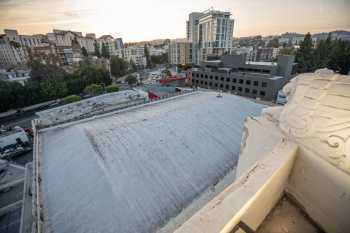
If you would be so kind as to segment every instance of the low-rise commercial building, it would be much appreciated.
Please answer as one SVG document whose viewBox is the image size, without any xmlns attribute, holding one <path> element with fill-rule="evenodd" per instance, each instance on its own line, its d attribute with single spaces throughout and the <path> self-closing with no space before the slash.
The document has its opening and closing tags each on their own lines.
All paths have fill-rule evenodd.
<svg viewBox="0 0 350 233">
<path fill-rule="evenodd" d="M 210 61 L 202 62 L 202 67 L 198 69 L 197 68 L 192 71 L 192 84 L 197 87 L 219 90 L 225 91 L 244 96 L 254 98 L 258 98 L 269 101 L 273 101 L 277 98 L 277 93 L 290 78 L 294 61 L 294 56 L 286 56 L 288 55 L 279 56 L 277 63 L 271 62 L 245 62 L 245 55 L 223 55 L 219 61 Z"/>
<path fill-rule="evenodd" d="M 265 47 L 260 47 L 256 49 L 255 58 L 254 57 L 253 61 L 272 61 L 276 59 L 278 54 L 279 54 L 280 49 L 279 48 Z"/>
<path fill-rule="evenodd" d="M 245 54 L 246 58 L 246 61 L 255 61 L 256 57 L 256 51 L 254 47 L 252 46 L 245 46 L 241 47 L 233 47 L 231 50 L 231 54 L 239 55 L 244 54 Z"/>
</svg>

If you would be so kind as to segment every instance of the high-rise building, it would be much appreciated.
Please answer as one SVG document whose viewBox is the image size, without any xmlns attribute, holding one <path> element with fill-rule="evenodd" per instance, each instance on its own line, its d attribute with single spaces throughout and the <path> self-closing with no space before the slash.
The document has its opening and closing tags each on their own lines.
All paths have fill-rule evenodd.
<svg viewBox="0 0 350 233">
<path fill-rule="evenodd" d="M 197 12 L 193 12 L 189 14 L 189 19 L 187 22 L 186 32 L 187 36 L 187 40 L 192 43 L 192 59 L 191 63 L 196 64 L 198 63 L 198 52 L 197 52 L 199 48 L 198 31 L 198 27 L 199 19 L 202 14 L 202 13 Z"/>
<path fill-rule="evenodd" d="M 192 62 L 196 64 L 202 61 L 206 60 L 208 55 L 220 56 L 226 52 L 229 52 L 232 46 L 233 32 L 234 24 L 234 20 L 230 18 L 231 14 L 230 12 L 217 11 L 212 9 L 210 9 L 202 13 L 194 12 L 189 15 L 189 19 L 186 24 L 187 34 L 187 39 L 191 42 L 193 47 Z"/>
<path fill-rule="evenodd" d="M 123 41 L 122 38 L 116 38 L 115 41 L 115 45 L 116 49 L 123 49 L 124 47 Z"/>
</svg>

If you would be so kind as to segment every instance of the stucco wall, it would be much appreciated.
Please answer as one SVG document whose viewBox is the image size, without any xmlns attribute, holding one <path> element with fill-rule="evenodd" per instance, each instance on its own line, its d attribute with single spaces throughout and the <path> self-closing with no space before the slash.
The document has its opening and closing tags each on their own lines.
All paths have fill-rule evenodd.
<svg viewBox="0 0 350 233">
<path fill-rule="evenodd" d="M 250 117 L 246 118 L 242 135 L 241 148 L 240 155 L 237 167 L 236 177 L 239 177 L 245 173 L 249 169 L 259 160 L 269 155 L 277 144 L 282 141 L 282 135 L 276 124 L 267 113 L 266 114 L 263 109 L 263 116 L 259 117 Z"/>
<path fill-rule="evenodd" d="M 308 215 L 322 227 L 326 232 L 333 233 L 344 233 L 350 231 L 350 223 L 349 219 L 350 215 L 350 176 L 343 171 L 311 152 L 305 149 L 300 149 L 286 190 L 291 193 L 304 208 Z"/>
</svg>

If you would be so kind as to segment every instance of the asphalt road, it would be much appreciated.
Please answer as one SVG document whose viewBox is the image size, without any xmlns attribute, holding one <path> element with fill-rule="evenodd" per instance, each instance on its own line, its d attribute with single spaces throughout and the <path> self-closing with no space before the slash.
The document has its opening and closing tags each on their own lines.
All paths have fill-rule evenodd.
<svg viewBox="0 0 350 233">
<path fill-rule="evenodd" d="M 0 216 L 0 232 L 3 233 L 19 233 L 20 229 L 20 225 L 21 213 L 22 206 L 20 205 L 14 209 Z"/>
<path fill-rule="evenodd" d="M 26 163 L 34 161 L 33 160 L 33 151 L 29 151 L 31 152 L 28 152 L 24 154 L 17 156 L 11 159 L 11 162 L 18 165 L 25 166 Z"/>
<path fill-rule="evenodd" d="M 39 117 L 37 116 L 36 116 L 34 112 L 33 113 L 27 114 L 24 116 L 20 116 L 12 117 L 11 119 L 1 120 L 0 119 L 0 123 L 1 125 L 10 126 L 19 126 L 23 128 L 31 128 L 31 121 Z"/>
<path fill-rule="evenodd" d="M 14 186 L 13 186 L 8 190 L 6 190 L 0 191 L 0 208 L 7 206 L 23 199 L 23 193 L 24 183 L 22 182 L 18 184 Z"/>
</svg>

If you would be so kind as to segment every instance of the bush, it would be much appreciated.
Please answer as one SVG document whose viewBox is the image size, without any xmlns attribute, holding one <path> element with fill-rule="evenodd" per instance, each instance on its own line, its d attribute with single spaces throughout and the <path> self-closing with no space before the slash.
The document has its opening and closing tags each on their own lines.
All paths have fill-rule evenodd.
<svg viewBox="0 0 350 233">
<path fill-rule="evenodd" d="M 77 95 L 71 95 L 64 97 L 64 98 L 63 100 L 65 104 L 76 102 L 81 100 L 81 97 Z"/>
<path fill-rule="evenodd" d="M 126 82 L 131 86 L 136 83 L 137 83 L 137 78 L 133 75 L 128 75 L 125 79 Z"/>
<path fill-rule="evenodd" d="M 87 86 L 84 91 L 86 93 L 95 96 L 93 95 L 97 95 L 102 94 L 103 90 L 103 87 L 100 85 L 96 84 L 92 84 L 92 85 Z"/>
<path fill-rule="evenodd" d="M 119 91 L 119 87 L 117 85 L 113 84 L 111 85 L 110 85 L 106 87 L 106 91 L 109 93 L 114 92 L 118 92 Z"/>
</svg>

